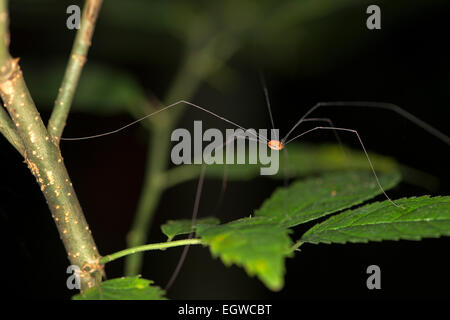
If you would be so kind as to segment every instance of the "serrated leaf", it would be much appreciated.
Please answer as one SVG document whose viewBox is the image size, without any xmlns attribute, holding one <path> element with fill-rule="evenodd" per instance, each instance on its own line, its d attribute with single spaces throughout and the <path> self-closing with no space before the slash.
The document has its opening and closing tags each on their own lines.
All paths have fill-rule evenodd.
<svg viewBox="0 0 450 320">
<path fill-rule="evenodd" d="M 265 223 L 265 219 L 251 218 L 245 218 L 218 226 L 203 226 L 198 228 L 197 233 L 209 246 L 213 256 L 219 256 L 226 266 L 233 264 L 244 267 L 249 275 L 255 275 L 271 290 L 280 290 L 284 284 L 284 275 L 285 271 L 284 260 L 286 257 L 291 255 L 291 238 L 288 236 L 289 230 L 272 224 Z"/>
<path fill-rule="evenodd" d="M 292 227 L 350 207 L 361 203 L 382 193 L 371 171 L 351 171 L 325 174 L 319 177 L 296 182 L 287 188 L 280 188 L 275 191 L 270 198 L 265 201 L 260 209 L 255 212 L 255 216 L 267 218 L 271 223 L 275 223 L 285 227 Z M 396 185 L 400 180 L 400 175 L 397 172 L 378 175 L 381 184 L 385 190 L 389 189 Z"/>
<path fill-rule="evenodd" d="M 372 203 L 356 209 L 346 211 L 330 218 L 322 223 L 315 226 L 305 233 L 301 239 L 302 242 L 317 243 L 333 243 L 362 242 L 388 240 L 419 240 L 422 238 L 429 237 L 450 236 L 450 196 L 440 197 L 432 197 L 425 196 L 416 198 L 406 198 L 393 201 L 401 207 L 397 207 L 388 201 Z"/>
<path fill-rule="evenodd" d="M 136 276 L 132 277 L 125 277 L 108 280 L 101 283 L 101 290 L 97 287 L 86 290 L 83 294 L 77 294 L 71 298 L 75 300 L 166 300 L 163 290 L 156 286 L 152 286 L 153 281 L 140 278 L 140 276 Z"/>
<path fill-rule="evenodd" d="M 192 219 L 183 219 L 181 220 L 171 220 L 167 221 L 165 225 L 161 225 L 161 229 L 164 234 L 168 237 L 168 241 L 171 241 L 174 237 L 178 235 L 188 234 L 192 231 Z M 207 217 L 205 218 L 197 219 L 195 224 L 193 227 L 195 229 L 200 225 L 216 225 L 220 223 L 219 219 L 212 217 Z"/>
</svg>

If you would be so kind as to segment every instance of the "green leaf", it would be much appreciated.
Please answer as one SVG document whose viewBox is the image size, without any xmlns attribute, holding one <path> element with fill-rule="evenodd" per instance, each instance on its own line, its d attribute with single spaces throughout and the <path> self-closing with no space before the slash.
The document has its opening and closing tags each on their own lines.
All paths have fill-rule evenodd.
<svg viewBox="0 0 450 320">
<path fill-rule="evenodd" d="M 393 201 L 401 207 L 396 207 L 388 201 L 372 203 L 356 209 L 346 211 L 330 218 L 322 223 L 315 226 L 305 233 L 301 239 L 302 242 L 317 243 L 333 243 L 362 242 L 388 240 L 397 240 L 401 239 L 410 240 L 419 240 L 426 237 L 431 237 L 450 236 L 450 196 L 436 197 L 423 196 L 421 197 L 405 198 Z"/>
<path fill-rule="evenodd" d="M 283 151 L 280 154 L 280 165 L 278 174 L 266 177 L 277 179 L 283 179 L 287 177 L 302 177 L 318 173 L 331 172 L 352 169 L 370 170 L 370 166 L 364 153 L 358 150 L 354 150 L 338 144 L 324 144 L 320 145 L 304 143 L 291 143 L 286 149 L 288 154 L 287 159 Z M 248 180 L 260 176 L 260 164 L 232 164 L 222 165 L 216 164 L 208 165 L 205 173 L 207 177 L 212 178 L 223 179 L 225 171 L 228 180 Z M 182 165 L 169 170 L 167 182 L 170 186 L 198 177 L 201 169 L 201 165 Z M 378 173 L 386 173 L 398 171 L 398 166 L 394 159 L 376 154 L 370 153 L 370 157 Z"/>
<path fill-rule="evenodd" d="M 192 220 L 190 219 L 184 219 L 182 220 L 170 220 L 165 223 L 167 224 L 162 225 L 161 228 L 162 232 L 168 237 L 168 241 L 171 241 L 175 236 L 185 234 L 189 234 L 193 228 L 191 228 Z M 216 225 L 220 223 L 219 219 L 212 217 L 207 217 L 205 218 L 197 219 L 194 226 L 194 230 L 200 225 Z"/>
<path fill-rule="evenodd" d="M 213 256 L 219 256 L 226 265 L 234 264 L 244 267 L 249 275 L 256 275 L 270 290 L 280 290 L 283 286 L 284 278 L 284 259 L 292 254 L 292 246 L 288 228 L 338 211 L 353 206 L 382 193 L 371 171 L 353 171 L 345 172 L 329 173 L 316 178 L 299 181 L 286 188 L 277 189 L 269 199 L 265 201 L 262 207 L 255 212 L 255 217 L 245 218 L 221 225 L 203 224 L 196 224 L 196 234 L 209 246 Z M 190 233 L 190 220 L 181 221 L 173 221 L 163 227 L 163 231 L 169 238 L 182 233 Z M 396 172 L 379 175 L 380 182 L 386 190 L 396 185 L 400 180 L 400 175 Z"/>
<path fill-rule="evenodd" d="M 100 115 L 113 115 L 123 113 L 128 111 L 133 112 L 137 112 L 142 110 L 142 106 L 146 103 L 146 97 L 140 84 L 133 76 L 126 72 L 114 68 L 110 66 L 89 62 L 85 67 L 81 75 L 78 87 L 75 94 L 72 111 L 82 112 Z M 27 75 L 27 82 L 34 98 L 41 109 L 51 111 L 53 106 L 56 96 L 64 74 L 65 66 L 65 62 L 58 63 L 32 64 L 24 66 L 24 71 Z"/>
<path fill-rule="evenodd" d="M 270 198 L 265 201 L 260 209 L 255 212 L 255 216 L 267 218 L 270 222 L 278 224 L 285 227 L 292 227 L 350 207 L 361 203 L 382 193 L 371 171 L 351 171 L 325 174 L 317 178 L 303 180 L 296 182 L 287 188 L 280 188 L 275 191 Z M 400 180 L 400 175 L 397 172 L 378 175 L 381 184 L 385 190 L 389 189 L 396 185 Z"/>
<path fill-rule="evenodd" d="M 356 169 L 371 170 L 365 153 L 360 150 L 351 149 L 343 145 L 335 144 L 322 144 L 292 143 L 285 149 L 289 152 L 287 157 L 280 153 L 280 171 L 276 178 L 285 178 L 284 168 L 286 168 L 289 177 L 296 177 L 309 175 L 313 173 L 322 173 L 325 171 L 333 171 L 350 169 L 354 170 Z M 375 167 L 378 172 L 383 172 L 388 173 L 398 170 L 395 160 L 389 157 L 373 153 L 369 153 L 370 158 Z"/>
<path fill-rule="evenodd" d="M 77 294 L 71 298 L 75 300 L 166 300 L 163 290 L 156 286 L 152 286 L 153 281 L 140 278 L 140 276 L 136 276 L 132 277 L 125 277 L 108 280 L 101 283 L 101 290 L 97 287 L 86 290 L 83 294 Z"/>
<path fill-rule="evenodd" d="M 209 246 L 213 256 L 219 256 L 226 266 L 233 264 L 244 267 L 247 272 L 250 276 L 257 275 L 260 280 L 270 289 L 275 291 L 281 289 L 284 284 L 284 276 L 285 270 L 284 263 L 284 259 L 292 254 L 290 249 L 292 244 L 289 235 L 288 237 L 289 230 L 272 224 L 265 223 L 265 219 L 253 218 L 245 218 L 218 226 L 202 226 L 198 228 L 197 233 Z"/>
</svg>

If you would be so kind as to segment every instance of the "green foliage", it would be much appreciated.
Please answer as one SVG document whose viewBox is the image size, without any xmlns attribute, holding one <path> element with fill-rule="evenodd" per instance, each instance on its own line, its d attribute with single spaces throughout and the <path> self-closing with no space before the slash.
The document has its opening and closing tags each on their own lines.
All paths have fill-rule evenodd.
<svg viewBox="0 0 450 320">
<path fill-rule="evenodd" d="M 362 242 L 388 240 L 419 240 L 426 237 L 431 237 L 450 236 L 450 196 L 442 197 L 432 197 L 424 196 L 395 200 L 395 203 L 400 207 L 396 207 L 388 201 L 378 202 L 366 205 L 354 210 L 349 210 L 332 217 L 320 224 L 316 225 L 304 234 L 300 241 L 312 243 L 333 243 Z"/>
<path fill-rule="evenodd" d="M 83 71 L 74 99 L 72 110 L 76 112 L 81 112 L 90 113 L 98 115 L 114 115 L 127 112 L 136 113 L 140 110 L 147 104 L 147 99 L 140 83 L 129 73 L 107 66 L 90 62 Z M 47 62 L 44 69 L 41 65 L 34 64 L 24 65 L 24 72 L 27 72 L 27 82 L 36 101 L 43 110 L 52 110 L 55 98 L 54 92 L 57 92 L 64 72 L 65 64 L 63 63 Z"/>
<path fill-rule="evenodd" d="M 330 243 L 361 242 L 389 240 L 418 240 L 424 237 L 435 237 L 450 235 L 450 197 L 421 197 L 395 200 L 398 208 L 389 201 L 377 202 L 340 213 L 313 227 L 306 233 L 294 247 L 289 236 L 292 227 L 359 204 L 382 193 L 372 173 L 367 171 L 348 171 L 324 174 L 319 177 L 297 181 L 287 188 L 279 188 L 263 204 L 260 209 L 255 211 L 255 215 L 220 225 L 202 223 L 196 226 L 196 235 L 209 246 L 213 256 L 218 257 L 227 265 L 235 264 L 244 268 L 249 275 L 255 275 L 270 289 L 276 291 L 283 287 L 285 270 L 284 263 L 285 258 L 293 256 L 294 249 L 304 242 L 315 243 Z M 401 179 L 398 171 L 378 175 L 384 190 L 394 187 Z M 169 224 L 174 227 L 173 234 L 187 233 L 190 229 L 189 220 L 184 220 L 179 223 L 173 221 Z"/>
<path fill-rule="evenodd" d="M 219 256 L 226 265 L 235 264 L 244 268 L 249 275 L 256 275 L 270 290 L 279 290 L 283 287 L 285 270 L 284 263 L 285 258 L 292 256 L 293 252 L 289 228 L 297 225 L 352 206 L 360 203 L 381 193 L 372 173 L 365 171 L 346 172 L 325 174 L 319 177 L 299 181 L 286 188 L 277 189 L 269 199 L 255 213 L 255 217 L 244 218 L 221 225 L 198 224 L 196 228 L 196 234 L 209 246 L 213 256 Z M 396 185 L 400 181 L 399 174 L 394 172 L 389 174 L 382 174 L 379 179 L 386 190 Z M 170 225 L 177 226 L 174 232 L 180 230 L 183 226 L 185 233 L 190 231 L 189 221 L 183 220 L 178 224 L 172 221 Z"/>
<path fill-rule="evenodd" d="M 336 58 L 348 54 L 366 42 L 353 40 L 360 39 L 364 28 L 351 28 L 361 21 L 362 7 L 365 8 L 372 3 L 366 0 L 309 0 L 287 1 L 263 0 L 241 1 L 234 0 L 222 2 L 205 1 L 189 2 L 180 0 L 174 1 L 110 0 L 104 4 L 98 32 L 104 39 L 109 37 L 110 41 L 105 41 L 105 51 L 110 47 L 109 42 L 113 42 L 117 38 L 121 38 L 121 46 L 115 46 L 113 50 L 107 51 L 109 55 L 153 61 L 167 66 L 168 57 L 174 60 L 179 56 L 180 46 L 197 45 L 206 39 L 223 34 L 232 34 L 236 41 L 241 41 L 245 49 L 241 54 L 245 55 L 246 61 L 255 61 L 269 63 L 272 68 L 281 68 L 292 71 L 293 66 L 300 65 L 302 69 L 321 68 L 335 64 Z M 383 5 L 394 15 L 390 18 L 394 20 L 404 15 L 405 7 L 412 12 L 421 10 L 432 4 L 424 1 L 383 1 Z M 329 41 L 323 41 L 324 35 L 342 45 L 333 46 L 331 55 Z M 157 37 L 158 41 L 141 41 L 149 35 Z M 102 26 L 109 31 L 102 34 Z M 342 14 L 347 18 L 342 21 Z"/>
<path fill-rule="evenodd" d="M 382 192 L 376 181 L 372 172 L 364 171 L 351 171 L 340 173 L 331 173 L 319 177 L 297 182 L 287 188 L 280 188 L 275 191 L 270 198 L 265 201 L 260 209 L 255 212 L 255 216 L 263 216 L 273 223 L 286 227 L 291 227 L 319 218 L 323 216 L 352 206 L 360 203 L 382 193 Z M 385 190 L 395 186 L 400 180 L 400 176 L 396 173 L 390 174 L 382 174 L 379 178 L 381 184 Z"/>
<path fill-rule="evenodd" d="M 101 289 L 95 287 L 85 291 L 83 294 L 77 294 L 71 298 L 75 300 L 166 300 L 163 290 L 156 286 L 152 286 L 153 281 L 140 278 L 140 276 L 133 277 L 124 277 L 105 281 L 101 283 Z"/>
<path fill-rule="evenodd" d="M 288 236 L 289 230 L 269 223 L 265 223 L 264 219 L 250 218 L 246 218 L 219 226 L 199 227 L 197 233 L 210 247 L 211 252 L 215 256 L 219 256 L 226 266 L 233 264 L 243 266 L 249 275 L 257 275 L 264 284 L 272 290 L 280 290 L 283 286 L 284 282 L 283 278 L 285 271 L 284 262 L 284 258 L 291 255 L 291 238 Z"/>
<path fill-rule="evenodd" d="M 280 168 L 278 174 L 267 177 L 275 179 L 283 179 L 287 176 L 292 178 L 295 177 L 304 177 L 313 174 L 328 172 L 340 171 L 350 169 L 370 170 L 365 154 L 359 150 L 357 151 L 338 144 L 326 144 L 292 143 L 287 148 L 288 160 L 287 162 L 283 151 L 279 158 L 280 162 Z M 252 179 L 260 176 L 260 164 L 230 164 L 224 165 L 216 164 L 208 165 L 205 172 L 207 177 L 212 178 L 222 179 L 226 170 L 227 180 L 234 180 L 243 181 Z M 201 169 L 201 165 L 181 165 L 170 170 L 167 174 L 168 178 L 165 182 L 171 186 L 184 181 L 197 178 Z M 393 159 L 381 155 L 370 153 L 370 157 L 378 173 L 390 173 L 399 171 L 399 167 Z"/>
<path fill-rule="evenodd" d="M 286 148 L 288 153 L 287 157 L 280 154 L 280 165 L 281 169 L 276 178 L 285 178 L 285 169 L 288 176 L 293 177 L 305 176 L 316 173 L 349 169 L 355 170 L 356 169 L 370 170 L 366 155 L 362 152 L 360 148 L 358 150 L 352 149 L 340 144 L 312 144 L 302 142 L 292 143 Z M 395 160 L 389 157 L 373 153 L 369 153 L 370 158 L 374 165 L 377 171 L 387 173 L 398 170 L 398 166 Z"/>
<path fill-rule="evenodd" d="M 164 61 L 164 71 L 168 70 L 167 57 L 177 52 L 187 52 L 185 69 L 179 78 L 190 79 L 178 87 L 190 87 L 192 78 L 211 82 L 211 77 L 224 78 L 233 73 L 226 60 L 242 48 L 246 48 L 247 59 L 265 60 L 279 65 L 271 66 L 291 70 L 314 68 L 320 69 L 339 60 L 339 55 L 348 55 L 352 46 L 360 46 L 363 41 L 354 41 L 365 28 L 353 28 L 353 24 L 343 24 L 336 13 L 341 11 L 350 19 L 361 19 L 361 1 L 304 0 L 283 3 L 272 0 L 187 3 L 183 1 L 123 1 L 113 0 L 105 4 L 101 22 L 111 38 L 98 47 L 110 57 L 131 57 L 135 60 Z M 320 177 L 297 182 L 286 188 L 277 189 L 255 214 L 255 216 L 220 225 L 216 219 L 199 220 L 194 227 L 198 236 L 209 246 L 213 255 L 221 258 L 226 265 L 235 264 L 244 267 L 249 274 L 258 276 L 269 289 L 278 290 L 283 287 L 284 259 L 293 255 L 289 228 L 357 205 L 381 193 L 370 171 L 333 172 L 345 169 L 369 169 L 364 153 L 346 150 L 345 154 L 336 146 L 316 146 L 289 144 L 289 164 L 284 163 L 284 157 L 280 157 L 282 170 L 273 178 L 283 178 L 286 171 L 290 177 L 301 177 L 312 174 L 328 172 Z M 406 239 L 413 240 L 450 234 L 450 197 L 421 197 L 396 200 L 403 208 L 397 208 L 387 201 L 371 204 L 341 213 L 312 228 L 301 238 L 301 242 L 320 243 L 340 243 Z M 74 103 L 74 111 L 105 115 L 112 115 L 128 111 L 135 117 L 143 114 L 148 103 L 141 85 L 130 75 L 119 70 L 89 63 L 82 75 Z M 163 299 L 163 292 L 149 280 L 132 277 L 106 281 L 73 299 Z M 33 96 L 43 110 L 52 106 L 63 74 L 64 66 L 45 63 L 45 68 L 37 71 L 29 67 L 23 67 Z M 394 187 L 400 180 L 394 160 L 371 155 L 384 189 Z M 181 166 L 167 173 L 167 186 L 198 177 L 199 168 L 195 166 Z M 228 179 L 243 180 L 259 176 L 259 166 L 227 166 Z M 189 220 L 169 222 L 161 228 L 171 241 L 175 236 L 190 233 L 192 225 Z M 223 166 L 209 166 L 207 172 L 208 177 L 223 177 Z M 330 42 L 322 40 L 325 29 L 329 38 L 344 45 L 334 47 L 334 53 L 329 55 Z M 155 33 L 160 33 L 158 41 L 142 41 Z M 109 43 L 116 43 L 120 38 L 120 46 L 111 48 Z M 404 11 L 404 4 L 398 3 L 399 11 Z M 186 99 L 186 93 L 181 90 L 180 96 Z M 409 10 L 421 7 L 410 5 Z M 229 82 L 239 83 L 236 77 Z M 281 55 L 284 59 L 270 59 Z M 175 38 L 176 45 L 169 45 Z M 194 53 L 200 56 L 193 60 Z M 35 16 L 35 10 L 28 9 Z M 188 90 L 190 96 L 195 90 Z"/>
<path fill-rule="evenodd" d="M 185 219 L 181 220 L 170 220 L 165 223 L 167 224 L 162 225 L 161 228 L 162 232 L 168 237 L 168 241 L 171 241 L 174 237 L 178 235 L 189 234 L 193 228 L 195 230 L 198 226 L 205 225 L 216 225 L 220 223 L 219 219 L 212 217 L 205 218 L 197 219 L 195 224 L 196 225 L 192 226 L 192 220 Z"/>
</svg>

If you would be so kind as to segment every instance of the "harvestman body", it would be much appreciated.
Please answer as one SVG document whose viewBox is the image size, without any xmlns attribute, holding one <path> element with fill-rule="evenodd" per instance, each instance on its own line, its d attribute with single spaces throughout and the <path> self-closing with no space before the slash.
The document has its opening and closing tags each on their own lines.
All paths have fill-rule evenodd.
<svg viewBox="0 0 450 320">
<path fill-rule="evenodd" d="M 357 130 L 346 128 L 335 127 L 329 118 L 306 118 L 313 112 L 320 107 L 331 106 L 337 107 L 339 106 L 376 108 L 389 110 L 397 113 L 415 124 L 450 146 L 450 137 L 443 133 L 396 105 L 388 103 L 357 101 L 341 101 L 339 102 L 322 102 L 318 103 L 311 108 L 299 119 L 288 133 L 281 139 L 275 139 L 269 140 L 250 131 L 247 131 L 255 137 L 256 141 L 266 144 L 268 148 L 278 151 L 283 150 L 291 142 L 309 133 L 320 130 L 332 130 L 335 132 L 340 131 L 353 133 L 357 138 L 360 145 L 365 155 L 371 170 L 378 186 L 388 201 L 392 203 L 394 206 L 399 207 L 387 194 L 381 185 L 371 160 L 363 142 Z M 184 100 L 180 100 L 147 115 L 115 130 L 95 135 L 76 138 L 61 138 L 61 140 L 66 140 L 70 141 L 79 140 L 84 140 L 102 137 L 119 132 L 133 125 L 168 109 L 184 104 L 194 107 L 245 131 L 247 130 L 238 124 L 223 117 L 198 105 Z M 202 190 L 205 172 L 205 166 L 203 164 L 198 183 L 192 217 L 192 226 L 194 226 L 196 221 L 200 198 Z M 290 139 L 288 139 L 295 129 L 302 123 L 308 121 L 322 121 L 327 122 L 330 126 L 317 126 L 301 133 Z M 171 278 L 165 288 L 167 290 L 171 287 L 180 270 L 188 251 L 189 247 L 187 244 L 184 249 L 174 272 Z M 264 91 L 272 127 L 275 128 L 270 105 L 267 89 L 263 82 Z M 240 138 L 234 135 L 233 140 L 225 142 L 221 147 L 229 143 L 234 141 L 234 138 Z M 192 238 L 194 232 L 190 232 L 189 238 Z M 340 144 L 339 137 L 336 135 L 336 136 Z"/>
<path fill-rule="evenodd" d="M 357 130 L 348 128 L 334 127 L 330 119 L 326 118 L 307 118 L 307 116 L 320 107 L 329 106 L 336 106 L 363 107 L 376 108 L 389 110 L 397 113 L 449 145 L 450 145 L 450 137 L 441 132 L 413 115 L 405 110 L 396 105 L 388 103 L 361 101 L 341 101 L 339 102 L 319 102 L 310 109 L 300 118 L 286 135 L 281 139 L 275 139 L 269 140 L 250 131 L 248 132 L 258 140 L 256 141 L 266 143 L 268 148 L 278 151 L 282 150 L 291 142 L 309 133 L 319 130 L 328 130 L 349 132 L 355 134 L 365 155 L 375 179 L 379 187 L 385 196 L 393 205 L 397 206 L 387 194 L 381 185 L 379 180 L 364 144 Z M 72 138 L 61 138 L 61 140 L 72 141 L 85 140 L 97 138 L 117 133 L 127 128 L 161 112 L 180 105 L 185 104 L 203 111 L 234 126 L 246 131 L 247 129 L 242 126 L 219 115 L 205 108 L 193 103 L 184 100 L 180 100 L 136 120 L 118 129 L 100 134 L 82 137 Z M 299 134 L 288 140 L 293 131 L 302 123 L 309 121 L 324 121 L 329 123 L 329 126 L 317 126 Z M 266 88 L 264 88 L 266 96 L 266 100 L 273 129 L 274 123 L 269 102 Z M 222 146 L 232 141 L 226 141 Z M 240 137 L 234 136 L 233 140 Z"/>
</svg>

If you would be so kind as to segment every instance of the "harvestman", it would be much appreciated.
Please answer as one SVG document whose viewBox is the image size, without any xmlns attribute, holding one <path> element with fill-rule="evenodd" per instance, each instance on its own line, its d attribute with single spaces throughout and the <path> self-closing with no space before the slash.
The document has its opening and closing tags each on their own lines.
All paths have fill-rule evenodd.
<svg viewBox="0 0 450 320">
<path fill-rule="evenodd" d="M 399 207 L 386 193 L 380 182 L 365 146 L 357 130 L 348 128 L 335 127 L 330 119 L 326 118 L 306 118 L 312 113 L 320 107 L 330 106 L 339 107 L 362 107 L 384 109 L 395 112 L 412 122 L 450 146 L 450 137 L 398 106 L 390 103 L 359 101 L 340 101 L 338 102 L 322 102 L 318 103 L 311 108 L 302 116 L 282 139 L 268 139 L 248 131 L 247 132 L 255 137 L 256 141 L 267 145 L 268 148 L 278 151 L 283 150 L 291 142 L 309 133 L 320 130 L 333 130 L 339 142 L 339 138 L 336 133 L 337 131 L 348 132 L 352 133 L 356 136 L 368 162 L 371 170 L 378 186 L 388 201 L 397 207 Z M 127 128 L 159 113 L 174 107 L 185 104 L 194 107 L 245 131 L 247 130 L 238 124 L 219 115 L 201 106 L 184 100 L 176 102 L 140 118 L 118 129 L 100 134 L 75 138 L 61 138 L 61 140 L 73 141 L 78 140 L 84 140 L 102 137 L 119 132 Z M 205 164 L 203 164 L 198 183 L 191 222 L 192 228 L 196 221 L 203 184 L 205 172 Z M 330 126 L 317 126 L 288 139 L 297 127 L 302 123 L 308 121 L 322 121 L 327 122 Z M 165 288 L 166 291 L 171 287 L 180 270 L 189 249 L 189 244 L 184 249 L 174 272 Z M 263 83 L 264 93 L 272 127 L 275 128 L 267 88 Z M 220 148 L 229 143 L 234 141 L 235 138 L 243 138 L 238 136 L 233 136 L 233 139 L 224 143 Z M 192 238 L 194 232 L 190 232 L 189 238 Z"/>
</svg>

